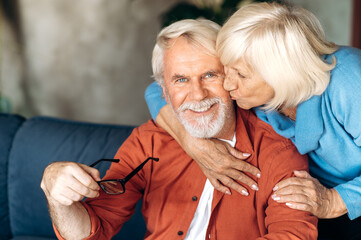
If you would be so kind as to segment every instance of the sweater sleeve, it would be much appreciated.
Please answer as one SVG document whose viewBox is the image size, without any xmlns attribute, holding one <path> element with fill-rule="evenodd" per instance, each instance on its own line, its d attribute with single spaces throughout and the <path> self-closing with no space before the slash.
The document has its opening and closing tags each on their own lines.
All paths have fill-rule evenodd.
<svg viewBox="0 0 361 240">
<path fill-rule="evenodd" d="M 145 99 L 147 103 L 148 107 L 148 108 L 153 119 L 155 121 L 162 107 L 164 107 L 167 103 L 164 98 L 163 96 L 163 92 L 161 87 L 157 82 L 153 82 L 153 83 L 149 85 L 145 92 Z"/>
<path fill-rule="evenodd" d="M 343 127 L 346 134 L 343 138 L 350 138 L 348 144 L 354 144 L 356 150 L 351 153 L 351 152 L 344 151 L 345 156 L 344 159 L 340 159 L 340 161 L 348 161 L 349 165 L 356 166 L 352 171 L 358 171 L 355 175 L 359 175 L 348 182 L 336 186 L 335 188 L 343 200 L 348 210 L 348 215 L 351 220 L 361 216 L 361 175 L 360 177 L 361 164 L 361 109 L 360 105 L 361 101 L 361 51 L 350 48 L 345 50 L 343 58 L 338 58 L 338 62 L 335 69 L 332 72 L 331 80 L 328 91 L 328 95 L 332 105 L 332 111 L 336 119 Z"/>
</svg>

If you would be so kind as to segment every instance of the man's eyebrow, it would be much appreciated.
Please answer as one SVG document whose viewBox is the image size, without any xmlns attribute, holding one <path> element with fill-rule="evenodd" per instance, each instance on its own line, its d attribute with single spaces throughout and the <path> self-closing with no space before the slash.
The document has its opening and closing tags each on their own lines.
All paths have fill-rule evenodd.
<svg viewBox="0 0 361 240">
<path fill-rule="evenodd" d="M 205 74 L 210 73 L 214 73 L 219 74 L 222 72 L 215 70 L 211 70 L 213 69 L 206 71 Z"/>
<path fill-rule="evenodd" d="M 176 80 L 180 78 L 184 78 L 187 76 L 180 74 L 174 74 L 171 79 L 174 80 Z"/>
</svg>

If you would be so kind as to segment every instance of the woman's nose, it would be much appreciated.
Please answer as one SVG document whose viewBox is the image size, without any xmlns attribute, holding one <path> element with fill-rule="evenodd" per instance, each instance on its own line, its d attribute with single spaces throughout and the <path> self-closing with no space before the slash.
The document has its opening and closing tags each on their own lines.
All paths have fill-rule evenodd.
<svg viewBox="0 0 361 240">
<path fill-rule="evenodd" d="M 226 91 L 231 91 L 236 89 L 236 85 L 237 85 L 236 79 L 232 75 L 230 71 L 226 71 L 225 74 L 226 72 L 225 80 L 224 78 L 223 86 Z"/>
</svg>

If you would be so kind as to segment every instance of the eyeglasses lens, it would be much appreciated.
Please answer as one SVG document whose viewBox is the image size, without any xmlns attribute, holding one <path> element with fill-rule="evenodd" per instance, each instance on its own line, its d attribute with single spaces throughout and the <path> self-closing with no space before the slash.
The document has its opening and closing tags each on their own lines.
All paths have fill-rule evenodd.
<svg viewBox="0 0 361 240">
<path fill-rule="evenodd" d="M 124 191 L 123 185 L 119 182 L 117 181 L 108 181 L 104 182 L 101 182 L 100 184 L 103 190 L 108 194 L 120 194 L 124 193 L 125 189 Z"/>
</svg>

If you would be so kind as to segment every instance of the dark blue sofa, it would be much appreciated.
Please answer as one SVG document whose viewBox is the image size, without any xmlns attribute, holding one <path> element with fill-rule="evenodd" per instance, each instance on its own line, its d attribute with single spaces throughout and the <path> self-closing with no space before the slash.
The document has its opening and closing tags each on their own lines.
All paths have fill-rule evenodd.
<svg viewBox="0 0 361 240">
<path fill-rule="evenodd" d="M 112 158 L 121 144 L 130 134 L 133 128 L 129 126 L 98 124 L 72 121 L 46 117 L 37 117 L 26 119 L 18 115 L 0 114 L 0 240 L 37 240 L 56 239 L 48 213 L 46 200 L 40 186 L 43 170 L 50 163 L 54 161 L 72 161 L 89 164 L 101 158 Z M 145 223 L 140 212 L 141 202 L 136 206 L 136 211 L 132 218 L 124 225 L 122 229 L 113 239 L 143 239 L 145 232 Z M 97 167 L 103 175 L 109 165 L 105 164 Z"/>
</svg>

